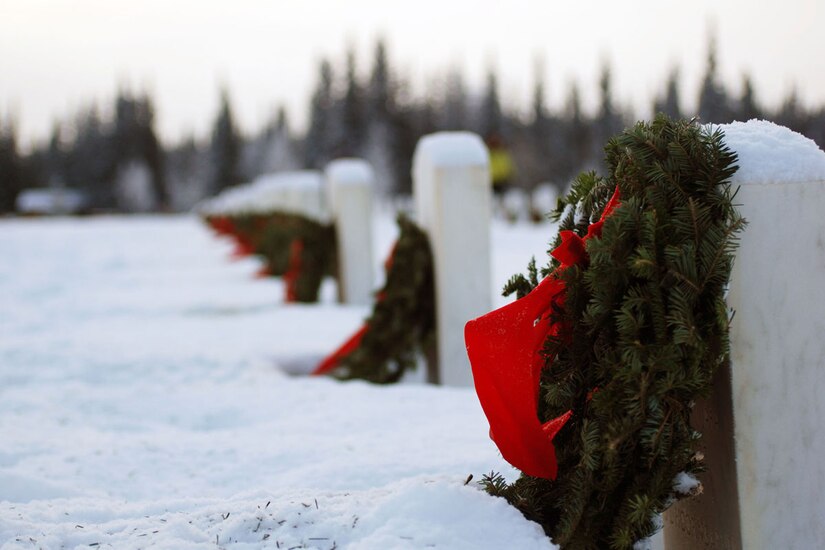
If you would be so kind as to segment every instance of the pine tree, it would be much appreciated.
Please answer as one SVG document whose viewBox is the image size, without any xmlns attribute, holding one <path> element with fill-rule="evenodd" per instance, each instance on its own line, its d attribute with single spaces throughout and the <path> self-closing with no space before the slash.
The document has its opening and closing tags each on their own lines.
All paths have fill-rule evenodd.
<svg viewBox="0 0 825 550">
<path fill-rule="evenodd" d="M 52 127 L 51 133 L 46 154 L 45 171 L 45 183 L 50 187 L 62 187 L 66 185 L 65 169 L 66 161 L 66 153 L 62 138 L 62 127 L 59 123 L 55 122 Z"/>
<path fill-rule="evenodd" d="M 310 110 L 309 125 L 304 144 L 304 167 L 312 169 L 322 169 L 334 156 L 334 146 L 332 139 L 334 124 L 333 120 L 334 114 L 333 79 L 332 65 L 326 60 L 322 60 L 319 67 L 319 79 L 311 100 Z"/>
<path fill-rule="evenodd" d="M 743 91 L 740 99 L 736 118 L 741 121 L 747 121 L 753 119 L 758 119 L 762 117 L 762 112 L 756 101 L 754 87 L 750 75 L 743 76 Z"/>
<path fill-rule="evenodd" d="M 566 146 L 562 153 L 563 161 L 561 173 L 565 184 L 570 181 L 577 173 L 591 164 L 590 153 L 590 126 L 582 111 L 578 86 L 574 81 L 571 86 L 567 97 L 563 122 L 564 142 Z"/>
<path fill-rule="evenodd" d="M 774 119 L 780 124 L 798 132 L 804 133 L 806 124 L 804 111 L 800 103 L 798 93 L 796 87 L 792 87 L 783 101 L 778 112 Z"/>
<path fill-rule="evenodd" d="M 114 202 L 112 184 L 117 164 L 116 150 L 111 127 L 102 120 L 96 106 L 92 106 L 79 112 L 75 122 L 75 139 L 66 153 L 64 174 L 67 185 L 83 190 L 93 206 L 101 208 L 113 208 Z"/>
<path fill-rule="evenodd" d="M 494 71 L 490 70 L 487 76 L 487 82 L 478 117 L 478 131 L 486 139 L 496 136 L 499 139 L 503 139 L 505 135 L 504 117 L 500 105 L 498 90 L 498 79 Z"/>
<path fill-rule="evenodd" d="M 653 114 L 662 113 L 673 119 L 678 119 L 682 117 L 679 94 L 679 70 L 675 68 L 671 70 L 667 79 L 664 97 L 655 100 L 654 105 Z"/>
<path fill-rule="evenodd" d="M 357 79 L 354 51 L 350 50 L 347 55 L 346 91 L 342 101 L 341 114 L 343 131 L 340 142 L 336 146 L 336 156 L 361 156 L 364 144 L 366 132 L 366 101 L 365 94 Z"/>
<path fill-rule="evenodd" d="M 115 161 L 113 173 L 108 176 L 110 187 L 115 173 L 129 170 L 138 165 L 144 165 L 149 175 L 151 197 L 146 200 L 155 206 L 168 207 L 169 197 L 165 179 L 164 152 L 154 130 L 154 105 L 148 94 L 136 96 L 121 90 L 116 100 L 113 142 Z M 107 206 L 112 206 L 115 200 L 110 190 Z"/>
<path fill-rule="evenodd" d="M 219 111 L 212 130 L 210 148 L 210 157 L 211 171 L 209 193 L 214 194 L 229 186 L 237 184 L 243 180 L 239 170 L 239 166 L 241 146 L 241 139 L 236 128 L 227 89 L 221 91 Z"/>
<path fill-rule="evenodd" d="M 155 203 L 157 208 L 166 209 L 170 207 L 170 198 L 166 182 L 165 153 L 155 130 L 155 111 L 153 101 L 147 93 L 139 101 L 140 109 L 140 147 L 143 158 L 150 172 Z"/>
<path fill-rule="evenodd" d="M 261 148 L 260 157 L 256 165 L 255 174 L 269 173 L 282 171 L 295 170 L 301 167 L 297 157 L 296 148 L 291 133 L 287 113 L 284 107 L 280 107 L 277 113 L 276 119 L 266 127 L 261 138 Z"/>
<path fill-rule="evenodd" d="M 368 98 L 369 104 L 368 111 L 370 119 L 388 120 L 395 109 L 395 87 L 393 83 L 386 52 L 386 46 L 383 40 L 379 40 L 376 44 L 373 64 L 368 89 Z"/>
<path fill-rule="evenodd" d="M 709 38 L 706 70 L 699 96 L 698 113 L 703 122 L 719 124 L 730 122 L 732 116 L 728 96 L 722 84 L 718 82 L 716 43 L 715 37 Z"/>
<path fill-rule="evenodd" d="M 16 126 L 13 121 L 5 121 L 0 118 L 0 213 L 14 211 L 16 197 L 21 189 L 22 171 L 21 160 L 17 149 Z"/>
<path fill-rule="evenodd" d="M 510 486 L 495 474 L 485 480 L 488 491 L 505 497 L 530 519 L 537 521 L 563 550 L 594 549 L 629 549 L 655 531 L 655 518 L 678 497 L 672 485 L 677 473 L 701 471 L 701 457 L 695 453 L 698 435 L 689 423 L 693 401 L 709 394 L 714 371 L 727 360 L 729 315 L 724 298 L 738 236 L 744 225 L 733 206 L 729 180 L 736 169 L 736 155 L 725 147 L 721 131 L 708 129 L 694 122 L 672 121 L 660 114 L 651 124 L 640 123 L 609 141 L 605 150 L 610 175 L 606 179 L 587 172 L 579 176 L 557 215 L 564 216 L 560 227 L 584 238 L 591 224 L 599 219 L 616 187 L 620 194 L 620 205 L 605 220 L 600 237 L 586 240 L 588 259 L 559 271 L 556 259 L 541 272 L 565 281 L 564 305 L 551 313 L 551 321 L 563 328 L 545 341 L 538 414 L 541 423 L 573 413 L 553 440 L 559 470 L 555 481 L 523 475 Z M 523 295 L 538 283 L 534 267 L 530 277 L 516 276 L 505 290 Z"/>
<path fill-rule="evenodd" d="M 191 134 L 177 145 L 165 152 L 166 160 L 166 176 L 170 197 L 170 205 L 174 210 L 187 211 L 208 195 L 206 187 L 210 176 L 209 153 L 207 148 L 199 145 Z"/>
<path fill-rule="evenodd" d="M 437 123 L 439 129 L 449 131 L 468 130 L 467 109 L 467 100 L 465 87 L 462 76 L 458 69 L 452 69 L 447 75 L 444 84 L 444 96 L 442 102 L 441 114 Z"/>
<path fill-rule="evenodd" d="M 591 135 L 591 158 L 601 166 L 602 164 L 601 154 L 604 143 L 612 136 L 621 131 L 623 124 L 621 118 L 614 105 L 612 94 L 612 73 L 609 65 L 605 63 L 602 68 L 599 80 L 600 99 L 599 106 L 599 110 L 593 125 L 593 131 Z"/>
<path fill-rule="evenodd" d="M 552 148 L 550 128 L 551 124 L 550 117 L 545 104 L 544 79 L 538 72 L 533 92 L 532 113 L 532 120 L 526 130 L 527 138 L 527 147 L 516 148 L 517 153 L 524 152 L 522 158 L 517 159 L 520 170 L 528 180 L 531 186 L 550 180 L 557 160 L 556 155 Z"/>
<path fill-rule="evenodd" d="M 409 160 L 403 158 L 400 143 L 402 139 L 398 130 L 404 126 L 398 119 L 397 88 L 388 61 L 385 43 L 380 39 L 376 44 L 369 83 L 367 89 L 367 132 L 364 148 L 364 157 L 375 168 L 376 184 L 376 191 L 379 196 L 388 197 L 398 191 L 409 179 L 409 174 L 404 172 L 403 164 Z"/>
</svg>

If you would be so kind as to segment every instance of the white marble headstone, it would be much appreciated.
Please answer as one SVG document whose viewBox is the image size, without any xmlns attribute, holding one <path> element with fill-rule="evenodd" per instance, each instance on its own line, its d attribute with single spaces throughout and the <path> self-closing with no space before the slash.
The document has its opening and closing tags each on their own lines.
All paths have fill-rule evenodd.
<svg viewBox="0 0 825 550">
<path fill-rule="evenodd" d="M 812 549 L 825 547 L 825 396 L 825 202 L 825 154 L 810 140 L 783 127 L 764 121 L 752 121 L 724 126 L 726 144 L 738 153 L 740 167 L 732 183 L 741 187 L 735 201 L 749 224 L 743 234 L 731 279 L 729 305 L 736 311 L 732 326 L 732 391 L 735 447 L 742 541 L 744 549 Z"/>
<path fill-rule="evenodd" d="M 428 233 L 434 257 L 437 327 L 438 367 L 438 383 L 455 386 L 473 386 L 472 372 L 464 343 L 464 326 L 467 321 L 488 312 L 491 308 L 491 260 L 490 241 L 491 187 L 488 152 L 482 141 L 477 135 L 466 132 L 445 132 L 425 136 L 417 145 L 413 163 L 413 188 L 418 222 Z"/>
</svg>

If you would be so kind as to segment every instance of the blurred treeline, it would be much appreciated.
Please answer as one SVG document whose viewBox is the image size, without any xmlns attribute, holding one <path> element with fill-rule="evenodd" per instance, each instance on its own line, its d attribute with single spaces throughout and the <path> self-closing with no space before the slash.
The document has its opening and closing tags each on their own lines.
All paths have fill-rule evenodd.
<svg viewBox="0 0 825 550">
<path fill-rule="evenodd" d="M 543 82 L 538 78 L 529 115 L 517 115 L 499 100 L 497 75 L 490 72 L 483 90 L 468 90 L 459 72 L 452 72 L 424 98 L 411 96 L 409 84 L 391 66 L 383 43 L 377 43 L 367 79 L 359 79 L 354 55 L 350 52 L 344 67 L 334 67 L 328 60 L 320 63 L 315 88 L 309 103 L 308 129 L 303 136 L 292 131 L 284 108 L 255 135 L 243 135 L 236 124 L 229 95 L 223 90 L 210 135 L 205 140 L 188 139 L 176 145 L 162 145 L 156 134 L 153 101 L 149 94 L 120 91 L 110 109 L 92 105 L 55 124 L 50 139 L 24 154 L 19 151 L 14 120 L 0 120 L 0 212 L 14 211 L 15 196 L 24 188 L 74 188 L 84 193 L 89 211 L 184 211 L 205 197 L 268 172 L 306 168 L 322 168 L 331 159 L 344 156 L 364 157 L 375 167 L 379 192 L 387 197 L 410 192 L 411 159 L 418 138 L 430 132 L 445 130 L 470 130 L 507 149 L 515 167 L 509 184 L 528 190 L 545 181 L 562 188 L 582 169 L 600 169 L 605 140 L 635 120 L 635 115 L 620 107 L 613 97 L 610 66 L 604 66 L 598 81 L 598 107 L 594 113 L 583 112 L 578 85 L 571 84 L 562 110 L 552 112 L 545 104 Z M 776 110 L 768 110 L 760 105 L 750 77 L 745 76 L 740 98 L 731 96 L 717 78 L 714 41 L 710 41 L 704 78 L 697 92 L 697 112 L 684 112 L 677 68 L 670 72 L 648 114 L 661 111 L 673 117 L 700 117 L 702 121 L 718 123 L 755 118 L 774 120 L 825 145 L 825 108 L 804 110 L 793 90 Z"/>
</svg>

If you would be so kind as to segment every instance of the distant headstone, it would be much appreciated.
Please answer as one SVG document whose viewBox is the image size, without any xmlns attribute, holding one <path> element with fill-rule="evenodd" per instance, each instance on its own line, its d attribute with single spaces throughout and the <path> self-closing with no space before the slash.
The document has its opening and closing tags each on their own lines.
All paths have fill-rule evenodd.
<svg viewBox="0 0 825 550">
<path fill-rule="evenodd" d="M 327 180 L 330 211 L 335 225 L 338 254 L 339 292 L 340 301 L 344 303 L 367 305 L 372 302 L 373 286 L 372 225 L 372 200 L 374 192 L 374 179 L 372 167 L 365 161 L 358 159 L 340 159 L 332 162 L 327 166 L 325 172 Z"/>
</svg>

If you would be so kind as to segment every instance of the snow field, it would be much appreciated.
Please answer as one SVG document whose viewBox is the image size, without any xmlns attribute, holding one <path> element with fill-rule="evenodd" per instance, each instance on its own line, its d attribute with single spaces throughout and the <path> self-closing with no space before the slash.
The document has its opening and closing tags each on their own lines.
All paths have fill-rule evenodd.
<svg viewBox="0 0 825 550">
<path fill-rule="evenodd" d="M 511 478 L 516 475 L 487 436 L 487 424 L 472 389 L 433 387 L 411 382 L 391 387 L 287 375 L 278 366 L 304 370 L 358 327 L 369 308 L 334 305 L 334 285 L 326 283 L 319 305 L 284 305 L 280 280 L 254 280 L 255 260 L 229 262 L 230 243 L 216 239 L 193 217 L 2 220 L 0 226 L 0 432 L 0 548 L 398 548 L 552 548 L 540 529 L 500 499 L 490 497 L 465 480 L 496 469 Z M 546 250 L 552 226 L 494 226 L 494 292 L 534 254 Z M 376 216 L 376 262 L 383 261 L 396 233 L 390 216 Z"/>
</svg>

